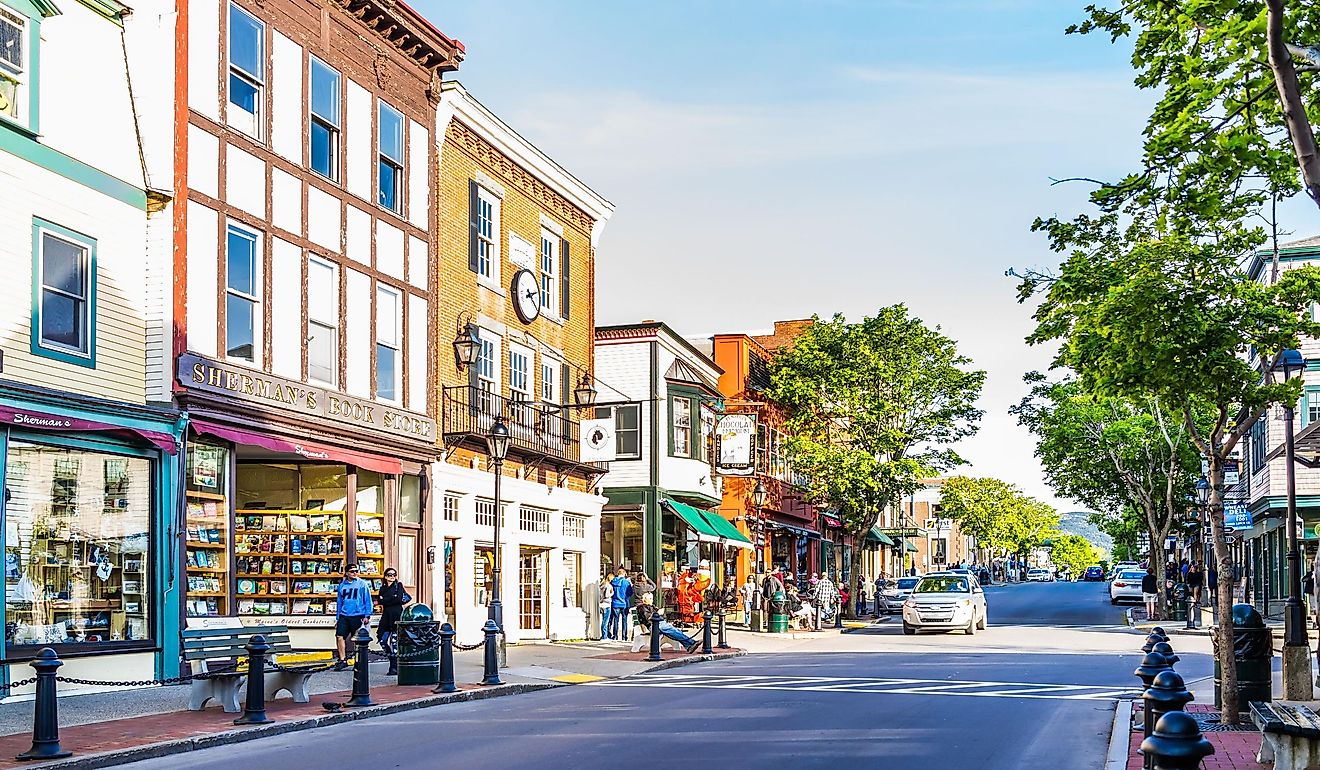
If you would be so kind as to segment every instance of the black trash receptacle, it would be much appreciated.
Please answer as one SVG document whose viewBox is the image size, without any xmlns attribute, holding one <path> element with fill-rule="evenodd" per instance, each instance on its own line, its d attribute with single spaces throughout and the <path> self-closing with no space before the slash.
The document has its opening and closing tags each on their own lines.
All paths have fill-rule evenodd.
<svg viewBox="0 0 1320 770">
<path fill-rule="evenodd" d="M 1244 704 L 1254 701 L 1271 701 L 1271 671 L 1272 643 L 1271 634 L 1258 611 L 1249 604 L 1237 604 L 1232 607 L 1235 667 L 1237 674 L 1238 703 Z M 1217 655 L 1214 670 L 1215 702 L 1216 709 L 1222 707 L 1222 671 Z M 1217 638 L 1211 635 L 1217 649 Z"/>
<path fill-rule="evenodd" d="M 1170 620 L 1175 621 L 1185 621 L 1187 618 L 1187 599 L 1190 594 L 1188 587 L 1185 583 L 1176 583 L 1167 595 L 1170 612 Z"/>
<path fill-rule="evenodd" d="M 783 633 L 788 631 L 788 603 L 785 593 L 781 591 L 776 591 L 773 596 L 770 602 L 770 632 L 775 633 Z"/>
<path fill-rule="evenodd" d="M 434 620 L 430 608 L 423 604 L 414 604 L 405 609 L 396 624 L 399 685 L 436 685 L 439 680 L 439 638 L 440 624 Z"/>
</svg>

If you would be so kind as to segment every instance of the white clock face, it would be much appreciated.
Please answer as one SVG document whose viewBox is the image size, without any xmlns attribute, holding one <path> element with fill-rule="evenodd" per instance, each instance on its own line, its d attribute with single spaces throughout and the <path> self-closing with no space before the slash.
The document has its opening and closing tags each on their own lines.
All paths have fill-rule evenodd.
<svg viewBox="0 0 1320 770">
<path fill-rule="evenodd" d="M 539 288 L 536 277 L 531 270 L 520 270 L 514 275 L 511 285 L 511 290 L 514 295 L 513 301 L 515 309 L 520 317 L 525 323 L 529 323 L 538 317 L 540 305 Z"/>
</svg>

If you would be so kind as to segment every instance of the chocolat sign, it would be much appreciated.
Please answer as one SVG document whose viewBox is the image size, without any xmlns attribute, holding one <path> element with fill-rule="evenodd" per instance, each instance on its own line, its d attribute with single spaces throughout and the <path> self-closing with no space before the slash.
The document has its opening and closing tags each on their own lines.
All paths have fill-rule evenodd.
<svg viewBox="0 0 1320 770">
<path fill-rule="evenodd" d="M 178 381 L 185 388 L 223 395 L 283 411 L 431 443 L 436 439 L 435 421 L 425 416 L 408 412 L 370 400 L 356 397 L 189 354 L 179 356 L 177 375 Z M 305 456 L 314 459 L 315 452 L 309 449 Z"/>
</svg>

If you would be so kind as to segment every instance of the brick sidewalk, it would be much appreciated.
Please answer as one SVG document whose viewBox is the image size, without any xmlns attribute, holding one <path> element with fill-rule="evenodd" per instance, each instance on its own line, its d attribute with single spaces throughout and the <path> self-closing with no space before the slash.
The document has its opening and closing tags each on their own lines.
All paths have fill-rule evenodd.
<svg viewBox="0 0 1320 770">
<path fill-rule="evenodd" d="M 1255 756 L 1261 744 L 1260 733 L 1255 731 L 1204 732 L 1204 736 L 1215 747 L 1215 753 L 1205 758 L 1202 765 L 1203 770 L 1263 770 L 1274 767 L 1257 762 Z M 1131 735 L 1127 770 L 1142 770 L 1142 756 L 1138 750 L 1143 738 L 1140 719 L 1141 712 L 1139 703 L 1133 711 L 1135 728 Z M 1212 707 L 1204 704 L 1189 704 L 1187 711 L 1191 713 L 1216 713 Z"/>
</svg>

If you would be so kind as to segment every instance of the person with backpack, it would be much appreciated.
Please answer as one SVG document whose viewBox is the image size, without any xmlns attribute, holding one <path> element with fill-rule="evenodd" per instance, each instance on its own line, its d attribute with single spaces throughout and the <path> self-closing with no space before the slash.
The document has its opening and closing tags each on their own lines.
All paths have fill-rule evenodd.
<svg viewBox="0 0 1320 770">
<path fill-rule="evenodd" d="M 630 632 L 628 615 L 632 602 L 634 590 L 625 567 L 619 567 L 616 576 L 611 581 L 612 593 L 609 629 L 609 638 L 617 640 L 627 640 Z"/>
</svg>

